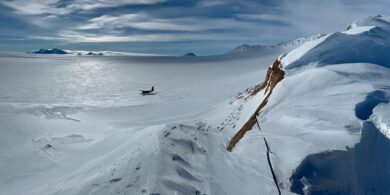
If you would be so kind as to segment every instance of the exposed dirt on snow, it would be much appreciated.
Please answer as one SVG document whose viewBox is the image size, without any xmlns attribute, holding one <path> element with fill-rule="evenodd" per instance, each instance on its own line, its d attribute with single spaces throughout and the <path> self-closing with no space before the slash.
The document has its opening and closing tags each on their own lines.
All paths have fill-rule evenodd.
<svg viewBox="0 0 390 195">
<path fill-rule="evenodd" d="M 256 110 L 248 120 L 241 128 L 233 137 L 229 142 L 227 148 L 228 151 L 232 151 L 235 146 L 244 136 L 247 131 L 251 130 L 254 125 L 256 122 L 256 117 L 261 110 L 265 107 L 268 101 L 269 97 L 270 97 L 275 86 L 283 79 L 285 74 L 284 72 L 280 67 L 280 61 L 277 59 L 269 69 L 268 69 L 265 81 L 258 85 L 253 88 L 253 90 L 249 91 L 250 95 L 252 96 L 256 95 L 260 91 L 264 90 L 265 97 Z"/>
</svg>

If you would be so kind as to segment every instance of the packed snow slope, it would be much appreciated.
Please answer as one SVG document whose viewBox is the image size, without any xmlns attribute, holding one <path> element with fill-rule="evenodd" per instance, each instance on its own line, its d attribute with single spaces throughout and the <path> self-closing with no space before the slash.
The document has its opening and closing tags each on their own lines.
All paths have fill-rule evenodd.
<svg viewBox="0 0 390 195">
<path fill-rule="evenodd" d="M 206 148 L 205 143 L 216 138 L 207 136 L 207 127 L 204 115 L 215 109 L 220 102 L 227 102 L 243 90 L 256 84 L 259 76 L 264 75 L 267 67 L 282 51 L 276 49 L 247 54 L 245 53 L 231 55 L 210 57 L 140 57 L 118 56 L 84 56 L 42 55 L 7 53 L 0 56 L 0 194 L 145 194 L 158 193 L 162 194 L 183 193 L 193 193 L 197 190 L 206 191 L 207 175 L 209 168 L 205 166 L 209 153 L 216 152 L 210 147 L 206 154 L 201 147 Z M 157 94 L 150 96 L 141 96 L 139 89 L 149 89 L 153 84 Z M 202 189 L 200 183 L 204 184 Z"/>
<path fill-rule="evenodd" d="M 388 17 L 378 16 L 353 22 L 347 31 L 333 33 L 314 41 L 307 43 L 283 56 L 281 60 L 286 76 L 272 96 L 266 108 L 261 114 L 263 130 L 267 132 L 267 136 L 275 154 L 274 166 L 277 170 L 279 180 L 295 193 L 304 194 L 389 194 L 390 173 L 388 171 L 389 155 L 388 121 L 383 120 L 388 113 L 388 106 L 390 95 L 390 54 L 390 21 Z"/>
<path fill-rule="evenodd" d="M 361 62 L 377 64 L 389 67 L 390 65 L 390 55 L 388 55 L 390 51 L 390 39 L 389 41 L 390 32 L 389 21 L 387 17 L 379 16 L 381 17 L 373 17 L 368 20 L 362 20 L 353 22 L 346 31 L 332 33 L 302 46 L 298 49 L 291 52 L 283 59 L 283 63 L 287 65 L 291 68 L 302 66 L 302 64 L 309 64 L 311 63 L 320 65 L 348 63 L 361 63 Z"/>
<path fill-rule="evenodd" d="M 330 34 L 305 43 L 292 51 L 280 56 L 286 49 L 277 48 L 262 50 L 255 55 L 251 52 L 241 52 L 215 57 L 178 58 L 166 57 L 119 57 L 97 56 L 40 57 L 28 55 L 2 54 L 0 64 L 0 194 L 183 194 L 206 195 L 235 194 L 278 194 L 278 188 L 285 194 L 390 194 L 389 165 L 390 153 L 389 128 L 390 72 L 389 68 L 390 26 L 388 17 L 377 16 L 354 22 L 346 31 Z M 266 89 L 256 90 L 261 81 L 269 82 L 266 76 L 268 68 L 277 60 L 278 69 L 284 72 L 284 78 L 272 86 L 272 94 L 268 96 Z M 254 115 L 259 125 L 255 125 L 245 133 L 230 152 L 226 148 L 229 141 Z M 137 90 L 155 85 L 157 94 L 153 96 L 141 96 Z M 262 102 L 267 103 L 256 113 Z M 266 137 L 270 153 L 264 142 Z"/>
</svg>

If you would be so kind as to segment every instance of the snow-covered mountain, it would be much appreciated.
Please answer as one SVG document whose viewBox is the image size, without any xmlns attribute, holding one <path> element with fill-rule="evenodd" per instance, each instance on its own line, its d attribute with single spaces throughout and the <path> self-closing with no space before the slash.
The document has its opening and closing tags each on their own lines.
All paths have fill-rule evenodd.
<svg viewBox="0 0 390 195">
<path fill-rule="evenodd" d="M 352 63 L 363 62 L 377 64 L 389 67 L 390 63 L 390 55 L 387 54 L 390 52 L 390 40 L 387 38 L 390 37 L 389 24 L 386 17 L 379 16 L 381 17 L 373 17 L 368 20 L 361 20 L 353 22 L 349 29 L 345 31 L 332 33 L 319 39 L 304 45 L 298 49 L 289 53 L 283 60 L 284 64 L 288 64 L 289 68 L 297 67 L 306 64 L 314 63 L 320 66 L 329 64 Z"/>
<path fill-rule="evenodd" d="M 52 48 L 54 49 L 43 49 L 35 50 L 31 52 L 27 52 L 29 53 L 36 54 L 64 54 L 68 55 L 87 56 L 134 56 L 162 56 L 157 54 L 143 53 L 134 53 L 128 52 L 108 51 L 95 51 L 75 50 L 64 50 L 56 48 Z"/>
<path fill-rule="evenodd" d="M 44 48 L 37 50 L 31 52 L 31 53 L 36 54 L 67 54 L 69 53 L 65 51 L 60 49 L 55 48 L 51 49 L 42 49 Z"/>
<path fill-rule="evenodd" d="M 309 36 L 307 36 L 290 41 L 287 41 L 279 43 L 275 45 L 254 45 L 244 44 L 237 47 L 232 50 L 231 52 L 243 52 L 260 50 L 264 50 L 276 48 L 280 47 L 288 49 L 293 49 L 307 42 L 311 41 L 316 40 L 326 35 L 327 34 L 321 33 L 318 34 Z"/>
<path fill-rule="evenodd" d="M 190 52 L 191 53 L 187 53 L 182 56 L 189 57 L 194 57 L 198 56 L 194 53 Z"/>
<path fill-rule="evenodd" d="M 388 194 L 390 190 L 386 185 L 390 182 L 388 168 L 390 143 L 387 135 L 389 124 L 384 121 L 378 122 L 377 118 L 382 118 L 388 114 L 389 110 L 384 111 L 389 102 L 390 88 L 389 54 L 390 44 L 389 18 L 376 16 L 354 22 L 354 26 L 346 31 L 333 33 L 314 41 L 309 42 L 281 57 L 281 64 L 287 76 L 281 83 L 277 93 L 273 95 L 265 110 L 263 128 L 274 134 L 275 143 L 269 143 L 279 148 L 282 153 L 291 155 L 278 155 L 276 167 L 280 167 L 279 178 L 285 181 L 293 192 L 301 194 L 307 193 L 316 194 Z M 296 170 L 288 180 L 291 170 Z M 292 139 L 283 139 L 290 134 Z M 298 166 L 293 162 L 300 162 Z M 284 140 L 285 144 L 280 145 Z"/>
<path fill-rule="evenodd" d="M 290 41 L 289 41 L 282 42 L 276 45 L 280 46 L 284 46 L 297 47 L 307 42 L 308 42 L 319 39 L 320 38 L 327 35 L 324 33 L 319 33 L 317 34 L 303 37 Z"/>
<path fill-rule="evenodd" d="M 272 45 L 255 45 L 243 44 L 239 46 L 238 46 L 231 51 L 232 52 L 244 52 L 254 50 L 260 50 L 269 49 L 275 47 Z"/>
<path fill-rule="evenodd" d="M 160 56 L 162 55 L 147 53 L 136 53 L 128 52 L 110 51 L 93 51 L 75 50 L 64 50 L 69 54 L 76 55 L 95 56 L 93 55 L 104 56 L 102 55 L 107 56 Z"/>
<path fill-rule="evenodd" d="M 22 65 L 23 58 L 4 56 L 0 64 L 0 82 L 8 84 L 0 87 L 0 168 L 0 194 L 193 194 L 197 195 L 250 194 L 390 194 L 390 174 L 389 170 L 390 158 L 390 56 L 390 18 L 383 16 L 376 16 L 353 22 L 348 30 L 314 38 L 283 54 L 277 49 L 258 54 L 256 58 L 220 61 L 193 61 L 198 58 L 158 59 L 155 63 L 138 61 L 134 64 L 126 58 L 71 58 L 29 59 L 28 66 Z M 155 85 L 157 95 L 141 96 L 137 90 Z M 14 79 L 17 73 L 23 75 L 24 80 Z M 19 73 L 20 69 L 29 73 Z"/>
</svg>

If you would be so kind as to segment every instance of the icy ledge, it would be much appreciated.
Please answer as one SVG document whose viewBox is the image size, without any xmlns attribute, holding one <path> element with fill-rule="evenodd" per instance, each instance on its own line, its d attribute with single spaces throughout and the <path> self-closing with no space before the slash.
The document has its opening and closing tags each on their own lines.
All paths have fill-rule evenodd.
<svg viewBox="0 0 390 195">
<path fill-rule="evenodd" d="M 381 133 L 385 135 L 386 137 L 390 139 L 390 104 L 386 104 L 382 103 L 375 107 L 373 112 L 372 119 L 372 120 Z"/>
<path fill-rule="evenodd" d="M 390 190 L 388 187 L 390 180 L 390 172 L 386 171 L 390 160 L 389 156 L 390 152 L 390 104 L 382 103 L 376 106 L 371 117 L 363 122 L 361 137 L 360 141 L 352 147 L 347 147 L 346 150 L 331 150 L 308 155 L 295 170 L 290 179 L 291 183 L 291 191 L 300 194 L 389 194 Z"/>
</svg>

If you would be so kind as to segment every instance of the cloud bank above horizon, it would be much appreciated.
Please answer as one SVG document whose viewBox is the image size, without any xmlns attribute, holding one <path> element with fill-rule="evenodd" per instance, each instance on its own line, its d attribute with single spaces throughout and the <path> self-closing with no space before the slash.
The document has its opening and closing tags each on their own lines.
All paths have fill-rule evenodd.
<svg viewBox="0 0 390 195">
<path fill-rule="evenodd" d="M 0 51 L 25 51 L 45 47 L 59 47 L 67 49 L 110 50 L 167 54 L 181 54 L 189 51 L 204 55 L 222 53 L 227 51 L 242 43 L 255 44 L 272 44 L 322 32 L 326 33 L 344 29 L 353 20 L 379 14 L 386 14 L 390 6 L 390 2 L 386 0 L 374 0 L 370 1 L 356 0 L 330 0 L 326 1 L 314 0 L 246 0 L 239 1 L 229 0 L 76 0 L 2 0 L 0 6 Z"/>
</svg>

